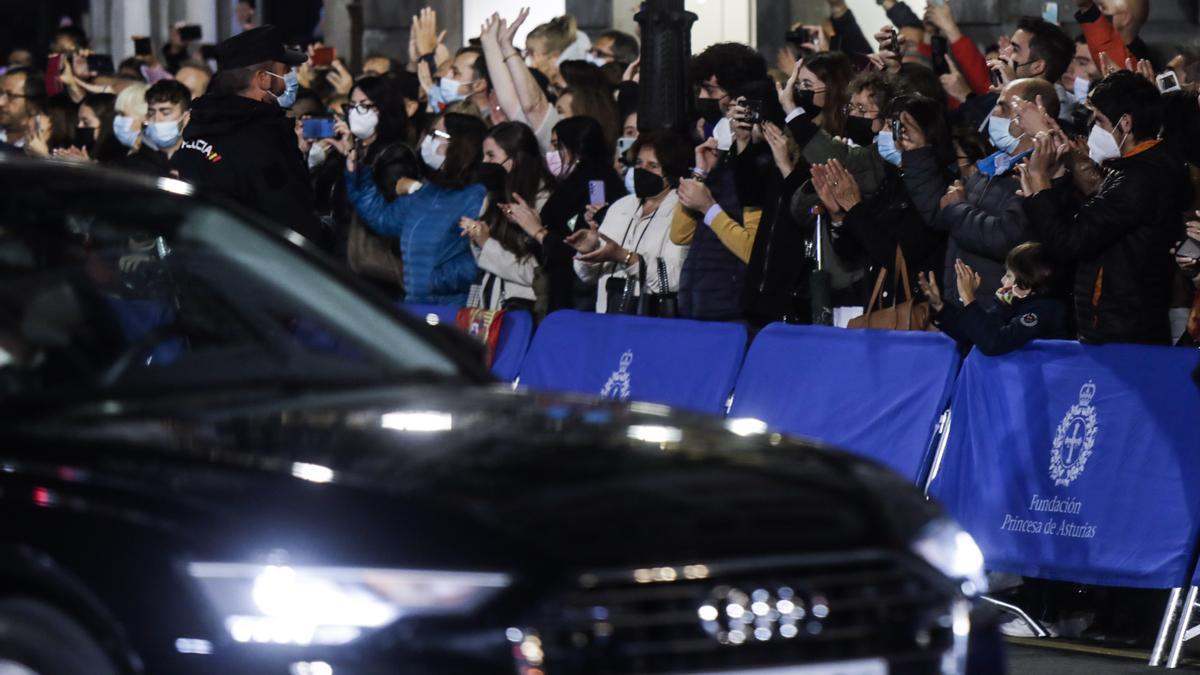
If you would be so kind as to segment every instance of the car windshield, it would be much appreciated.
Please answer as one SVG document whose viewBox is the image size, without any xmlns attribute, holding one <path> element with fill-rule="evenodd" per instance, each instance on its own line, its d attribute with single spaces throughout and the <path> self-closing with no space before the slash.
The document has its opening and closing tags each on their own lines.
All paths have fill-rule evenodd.
<svg viewBox="0 0 1200 675">
<path fill-rule="evenodd" d="M 390 382 L 403 377 L 455 377 L 459 366 L 394 316 L 307 259 L 290 244 L 219 207 L 158 190 L 109 182 L 91 189 L 75 182 L 70 189 L 5 175 L 0 196 L 0 399 L 107 396 L 120 392 L 165 392 L 257 384 L 353 384 Z M 169 180 L 161 184 L 184 192 L 187 186 Z"/>
</svg>

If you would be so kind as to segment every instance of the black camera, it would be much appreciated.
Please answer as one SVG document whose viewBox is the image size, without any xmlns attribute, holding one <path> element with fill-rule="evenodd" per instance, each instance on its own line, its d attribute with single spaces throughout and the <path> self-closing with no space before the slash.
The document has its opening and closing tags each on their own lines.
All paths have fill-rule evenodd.
<svg viewBox="0 0 1200 675">
<path fill-rule="evenodd" d="M 747 111 L 743 119 L 746 123 L 753 125 L 761 124 L 763 120 L 763 100 L 748 100 L 742 101 L 741 106 Z"/>
</svg>

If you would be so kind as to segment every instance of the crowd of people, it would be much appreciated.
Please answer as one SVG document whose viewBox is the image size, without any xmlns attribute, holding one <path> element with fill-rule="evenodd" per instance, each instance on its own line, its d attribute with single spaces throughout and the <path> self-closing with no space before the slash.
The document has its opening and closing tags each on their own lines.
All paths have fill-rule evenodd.
<svg viewBox="0 0 1200 675">
<path fill-rule="evenodd" d="M 615 29 L 588 37 L 568 15 L 531 29 L 522 49 L 513 43 L 528 15 L 490 17 L 467 46 L 451 53 L 432 9 L 413 17 L 407 62 L 370 56 L 357 74 L 320 43 L 291 47 L 273 26 L 251 28 L 207 51 L 174 39 L 162 58 L 148 53 L 98 71 L 83 31 L 62 27 L 46 55 L 14 51 L 0 80 L 0 151 L 185 179 L 287 226 L 399 301 L 547 313 L 561 309 L 742 322 L 756 328 L 775 321 L 942 331 L 989 354 L 1014 350 L 1035 338 L 1077 338 L 1091 343 L 1196 344 L 1200 333 L 1200 55 L 1185 51 L 1159 57 L 1137 36 L 1149 6 L 1079 0 L 1073 33 L 1040 17 L 1022 17 L 1014 33 L 982 46 L 962 33 L 949 6 L 931 4 L 922 17 L 900 0 L 884 0 L 891 24 L 876 32 L 877 52 L 843 0 L 829 0 L 830 19 L 821 26 L 793 25 L 775 64 L 747 45 L 722 42 L 691 57 L 695 118 L 675 129 L 639 129 L 639 41 Z"/>
</svg>

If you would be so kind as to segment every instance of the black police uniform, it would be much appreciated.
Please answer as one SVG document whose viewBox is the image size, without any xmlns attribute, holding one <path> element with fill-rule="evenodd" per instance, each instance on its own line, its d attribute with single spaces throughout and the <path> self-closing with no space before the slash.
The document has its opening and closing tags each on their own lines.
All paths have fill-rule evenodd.
<svg viewBox="0 0 1200 675">
<path fill-rule="evenodd" d="M 933 315 L 933 324 L 961 344 L 974 345 L 979 351 L 990 356 L 997 356 L 1017 350 L 1035 339 L 1063 339 L 1068 337 L 1066 323 L 1066 309 L 1062 302 L 1044 297 L 1032 296 L 1024 299 L 1015 299 L 1011 306 L 998 302 L 988 303 L 977 301 L 961 309 L 946 303 L 941 311 Z"/>
<path fill-rule="evenodd" d="M 189 122 L 183 134 L 183 143 L 170 162 L 181 178 L 215 194 L 231 199 L 264 216 L 290 228 L 317 244 L 324 245 L 323 229 L 315 215 L 315 198 L 309 179 L 306 162 L 299 149 L 293 121 L 280 106 L 237 95 L 206 94 L 193 102 Z M 222 71 L 268 62 L 278 62 L 293 65 L 306 61 L 303 53 L 283 48 L 283 41 L 274 27 L 264 26 L 230 38 L 218 46 L 218 58 Z"/>
</svg>

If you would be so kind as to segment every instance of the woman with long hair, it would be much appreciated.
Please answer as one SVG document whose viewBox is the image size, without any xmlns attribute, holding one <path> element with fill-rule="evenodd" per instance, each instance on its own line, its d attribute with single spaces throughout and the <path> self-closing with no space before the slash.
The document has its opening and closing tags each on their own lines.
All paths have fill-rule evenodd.
<svg viewBox="0 0 1200 675">
<path fill-rule="evenodd" d="M 545 203 L 556 180 L 547 166 L 534 133 L 527 125 L 517 122 L 506 122 L 492 128 L 482 143 L 483 161 L 480 180 L 489 188 L 488 207 L 480 218 L 464 218 L 460 224 L 464 235 L 470 238 L 477 264 L 481 270 L 481 306 L 490 309 L 524 308 L 534 312 L 538 298 L 534 287 L 539 265 L 535 252 L 536 242 L 532 237 L 505 217 L 502 205 L 519 200 L 535 203 Z"/>
</svg>

